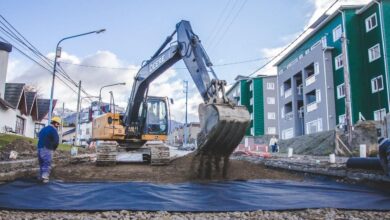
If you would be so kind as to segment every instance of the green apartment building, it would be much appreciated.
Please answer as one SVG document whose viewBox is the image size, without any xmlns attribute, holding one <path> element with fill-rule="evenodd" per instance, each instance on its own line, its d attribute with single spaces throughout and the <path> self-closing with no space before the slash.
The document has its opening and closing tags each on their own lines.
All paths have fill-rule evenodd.
<svg viewBox="0 0 390 220">
<path fill-rule="evenodd" d="M 360 6 L 342 6 L 332 14 L 320 17 L 311 27 L 312 31 L 292 49 L 277 62 L 278 74 L 278 93 L 279 115 L 281 116 L 279 134 L 283 136 L 284 131 L 286 138 L 324 130 L 333 129 L 336 124 L 344 123 L 345 117 L 345 97 L 344 68 L 348 67 L 350 84 L 350 95 L 351 121 L 354 125 L 359 119 L 372 120 L 381 120 L 389 110 L 389 85 L 390 21 L 390 0 L 379 0 Z M 322 100 L 326 105 L 326 111 L 313 109 L 313 103 L 318 103 Z M 289 88 L 293 88 L 292 101 L 285 98 L 285 93 Z M 343 57 L 342 42 L 343 34 L 347 40 L 345 57 Z M 315 85 L 315 77 L 326 83 L 317 85 L 314 91 L 309 87 Z M 302 99 L 294 98 L 295 91 L 301 91 Z M 287 113 L 290 121 L 282 120 Z M 300 90 L 295 90 L 295 86 L 300 86 Z M 300 115 L 300 120 L 293 120 Z M 292 110 L 286 112 L 285 107 Z M 299 83 L 294 85 L 294 80 Z M 316 119 L 318 123 L 313 123 Z M 316 50 L 320 52 L 312 52 Z M 309 68 L 311 64 L 313 68 Z M 294 103 L 298 103 L 297 107 Z"/>
<path fill-rule="evenodd" d="M 227 96 L 232 100 L 236 102 L 236 104 L 246 106 L 251 116 L 251 123 L 246 134 L 248 136 L 260 136 L 268 134 L 271 135 L 277 134 L 277 120 L 276 81 L 276 76 L 269 76 L 261 75 L 251 78 L 238 76 L 235 83 L 227 92 Z"/>
</svg>

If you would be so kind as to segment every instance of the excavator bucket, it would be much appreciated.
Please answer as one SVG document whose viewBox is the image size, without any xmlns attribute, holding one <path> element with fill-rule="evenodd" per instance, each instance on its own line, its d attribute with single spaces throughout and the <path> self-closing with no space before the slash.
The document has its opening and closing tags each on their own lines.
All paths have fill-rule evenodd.
<svg viewBox="0 0 390 220">
<path fill-rule="evenodd" d="M 211 177 L 212 165 L 214 163 L 216 171 L 219 171 L 219 164 L 221 159 L 224 159 L 223 172 L 222 176 L 226 176 L 229 157 L 234 150 L 238 145 L 244 136 L 250 122 L 250 115 L 245 106 L 232 106 L 228 104 L 199 104 L 199 115 L 201 127 L 201 131 L 198 136 L 198 144 L 197 157 L 199 160 L 198 175 L 201 177 Z"/>
</svg>

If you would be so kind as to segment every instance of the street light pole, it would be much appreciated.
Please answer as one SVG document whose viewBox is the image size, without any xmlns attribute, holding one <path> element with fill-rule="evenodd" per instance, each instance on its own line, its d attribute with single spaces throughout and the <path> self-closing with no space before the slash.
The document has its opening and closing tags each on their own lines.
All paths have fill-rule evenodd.
<svg viewBox="0 0 390 220">
<path fill-rule="evenodd" d="M 99 95 L 98 110 L 100 116 L 102 112 L 101 111 L 101 93 L 103 88 L 114 86 L 119 85 L 126 85 L 126 83 L 124 82 L 120 83 L 118 83 L 106 85 L 100 88 Z"/>
<path fill-rule="evenodd" d="M 50 124 L 52 116 L 53 100 L 54 88 L 56 72 L 57 64 L 57 60 L 61 55 L 61 49 L 59 46 L 62 41 L 69 39 L 78 37 L 95 33 L 97 34 L 101 33 L 105 31 L 105 29 L 101 29 L 99 30 L 93 31 L 67 37 L 66 37 L 62 39 L 57 43 L 55 56 L 53 68 L 53 72 L 51 89 L 50 98 L 49 112 L 48 117 L 48 124 Z"/>
</svg>

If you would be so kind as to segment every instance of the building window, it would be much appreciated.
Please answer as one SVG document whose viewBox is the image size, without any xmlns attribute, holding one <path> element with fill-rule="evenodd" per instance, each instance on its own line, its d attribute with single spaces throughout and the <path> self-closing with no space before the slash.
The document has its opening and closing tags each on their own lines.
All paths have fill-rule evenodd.
<svg viewBox="0 0 390 220">
<path fill-rule="evenodd" d="M 267 113 L 268 117 L 267 118 L 271 120 L 275 120 L 276 118 L 276 113 L 274 112 L 269 112 Z"/>
<path fill-rule="evenodd" d="M 293 128 L 288 128 L 290 129 L 286 129 L 282 131 L 282 139 L 289 139 L 293 137 L 294 136 L 294 132 Z"/>
<path fill-rule="evenodd" d="M 25 119 L 19 116 L 17 116 L 16 121 L 15 131 L 18 135 L 19 134 L 23 135 L 24 133 Z"/>
<path fill-rule="evenodd" d="M 381 45 L 377 44 L 376 45 L 368 49 L 369 61 L 370 62 L 372 62 L 380 58 L 381 57 L 380 46 Z"/>
<path fill-rule="evenodd" d="M 342 30 L 341 25 L 338 25 L 337 27 L 333 29 L 333 40 L 334 42 L 341 38 L 342 34 Z"/>
<path fill-rule="evenodd" d="M 365 20 L 366 30 L 366 32 L 368 32 L 375 28 L 376 26 L 377 28 L 377 17 L 375 12 L 374 14 L 369 17 Z"/>
<path fill-rule="evenodd" d="M 253 113 L 250 114 L 250 119 L 253 120 L 254 118 Z"/>
<path fill-rule="evenodd" d="M 250 98 L 250 105 L 253 105 L 254 103 L 254 99 L 252 98 L 254 97 Z"/>
<path fill-rule="evenodd" d="M 321 101 L 321 91 L 320 90 L 316 90 L 316 103 L 320 103 Z"/>
<path fill-rule="evenodd" d="M 376 121 L 380 121 L 384 120 L 384 119 L 386 115 L 386 109 L 379 109 L 381 110 L 374 111 L 374 120 Z"/>
<path fill-rule="evenodd" d="M 252 126 L 251 130 L 251 134 L 253 137 L 254 133 L 254 128 Z"/>
<path fill-rule="evenodd" d="M 249 86 L 250 91 L 253 91 L 253 83 L 251 82 Z"/>
<path fill-rule="evenodd" d="M 39 123 L 35 123 L 34 128 L 34 138 L 38 138 L 39 133 L 40 131 L 44 126 L 44 124 Z"/>
<path fill-rule="evenodd" d="M 274 90 L 274 83 L 268 82 L 267 82 L 266 86 L 267 84 L 267 90 Z"/>
<path fill-rule="evenodd" d="M 306 133 L 309 134 L 315 133 L 317 132 L 321 132 L 322 130 L 322 120 L 320 117 L 319 119 L 306 123 Z"/>
<path fill-rule="evenodd" d="M 270 134 L 276 134 L 276 128 L 274 127 L 268 127 L 267 129 L 267 133 Z"/>
<path fill-rule="evenodd" d="M 344 97 L 345 97 L 345 85 L 344 83 L 337 86 L 337 98 L 340 99 Z"/>
<path fill-rule="evenodd" d="M 371 85 L 372 93 L 373 93 L 383 90 L 383 78 L 381 74 L 380 76 L 376 77 L 371 80 Z"/>
<path fill-rule="evenodd" d="M 343 57 L 342 59 L 343 54 L 341 54 L 336 57 L 335 58 L 335 69 L 337 70 L 343 67 Z"/>
<path fill-rule="evenodd" d="M 344 124 L 345 122 L 345 117 L 346 117 L 344 113 L 342 116 L 341 114 L 338 118 L 339 122 L 339 124 Z"/>
<path fill-rule="evenodd" d="M 90 133 L 90 129 L 88 128 L 86 128 L 86 135 L 89 135 Z"/>
<path fill-rule="evenodd" d="M 275 104 L 275 98 L 273 97 L 267 97 L 267 104 Z"/>
</svg>

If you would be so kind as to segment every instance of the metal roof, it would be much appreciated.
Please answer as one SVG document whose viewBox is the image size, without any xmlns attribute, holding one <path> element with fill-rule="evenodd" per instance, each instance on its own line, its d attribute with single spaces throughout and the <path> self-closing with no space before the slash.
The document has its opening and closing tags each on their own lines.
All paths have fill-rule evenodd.
<svg viewBox="0 0 390 220">
<path fill-rule="evenodd" d="M 36 99 L 37 103 L 38 111 L 38 121 L 40 121 L 45 118 L 46 115 L 48 114 L 50 105 L 50 99 Z M 53 100 L 53 110 L 56 104 L 57 100 Z"/>
<path fill-rule="evenodd" d="M 6 83 L 5 85 L 5 89 L 4 98 L 7 102 L 11 104 L 13 108 L 17 108 L 23 93 L 23 91 L 25 84 L 23 83 Z"/>
<path fill-rule="evenodd" d="M 0 50 L 7 51 L 7 52 L 11 52 L 12 50 L 12 45 L 7 43 L 3 42 L 0 41 Z"/>
</svg>

